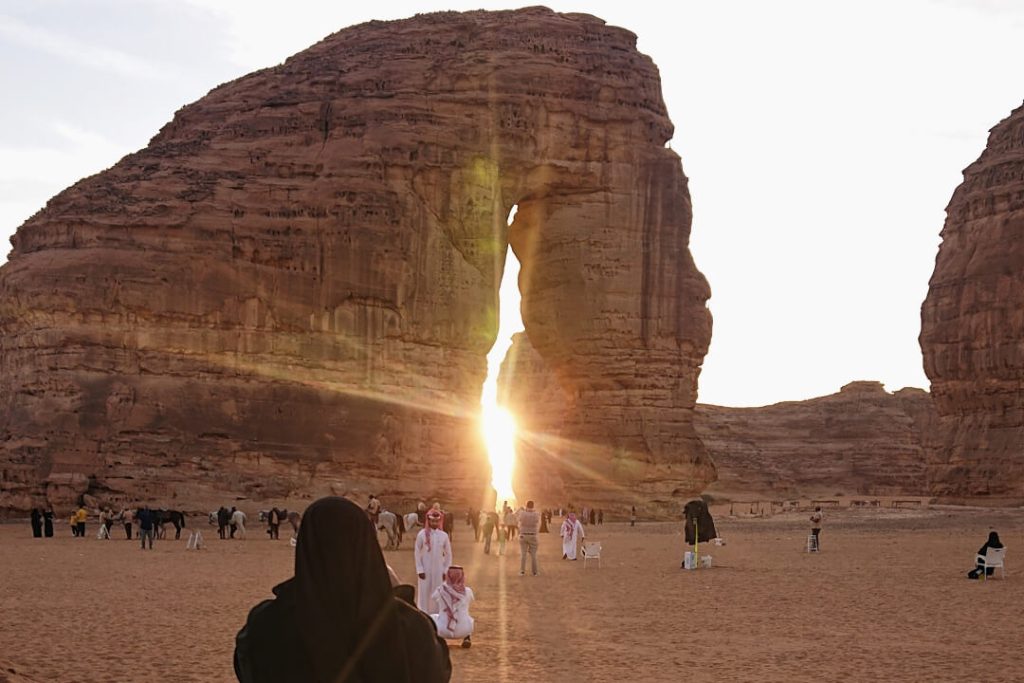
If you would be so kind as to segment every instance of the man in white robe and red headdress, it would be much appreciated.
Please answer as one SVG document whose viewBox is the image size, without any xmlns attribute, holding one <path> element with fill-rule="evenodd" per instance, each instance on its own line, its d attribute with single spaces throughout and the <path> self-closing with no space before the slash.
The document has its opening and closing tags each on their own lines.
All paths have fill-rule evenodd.
<svg viewBox="0 0 1024 683">
<path fill-rule="evenodd" d="M 563 559 L 573 560 L 577 560 L 577 549 L 578 543 L 584 539 L 585 535 L 583 527 L 576 517 L 575 513 L 570 512 L 562 523 L 560 534 L 563 539 Z"/>
<path fill-rule="evenodd" d="M 452 563 L 452 553 L 449 537 L 440 527 L 442 518 L 441 513 L 431 509 L 426 516 L 427 526 L 418 533 L 415 544 L 415 560 L 418 579 L 417 596 L 417 608 L 428 614 L 438 613 L 439 609 L 433 596 L 435 591 L 442 585 L 445 574 Z"/>
<path fill-rule="evenodd" d="M 433 596 L 439 608 L 439 613 L 430 615 L 435 622 L 440 637 L 447 639 L 463 638 L 462 647 L 468 649 L 471 645 L 471 636 L 474 626 L 474 620 L 469 614 L 469 605 L 474 599 L 473 590 L 465 585 L 465 577 L 463 567 L 453 564 L 446 572 L 444 583 L 434 592 Z"/>
</svg>

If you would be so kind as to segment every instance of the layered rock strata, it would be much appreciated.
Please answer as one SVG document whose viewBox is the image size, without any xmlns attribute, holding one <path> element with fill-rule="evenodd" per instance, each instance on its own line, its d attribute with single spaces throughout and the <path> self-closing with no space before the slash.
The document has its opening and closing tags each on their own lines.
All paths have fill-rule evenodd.
<svg viewBox="0 0 1024 683">
<path fill-rule="evenodd" d="M 935 410 L 927 391 L 909 388 L 889 394 L 879 382 L 852 382 L 833 395 L 754 408 L 733 408 L 696 404 L 694 426 L 713 461 L 718 480 L 707 490 L 716 497 L 737 500 L 758 500 L 845 495 L 891 496 L 896 495 L 928 496 L 926 467 L 937 449 Z M 675 501 L 654 481 L 633 480 L 628 490 L 611 492 L 589 484 L 597 480 L 571 460 L 572 446 L 560 436 L 561 414 L 570 407 L 573 398 L 559 384 L 525 335 L 517 335 L 501 377 L 506 403 L 517 415 L 525 433 L 519 444 L 520 465 L 518 487 L 547 499 L 574 500 L 620 510 L 626 502 L 678 512 Z M 672 476 L 667 467 L 663 476 Z"/>
<path fill-rule="evenodd" d="M 509 243 L 522 263 L 523 316 L 534 345 L 572 399 L 560 432 L 603 478 L 591 482 L 595 490 L 643 487 L 682 495 L 699 491 L 714 475 L 692 426 L 697 374 L 710 338 L 709 289 L 689 254 L 690 201 L 679 157 L 664 145 L 673 135 L 654 63 L 636 50 L 634 34 L 590 16 L 531 8 L 512 12 L 439 13 L 346 28 L 276 67 L 226 83 L 177 113 L 144 149 L 59 194 L 17 231 L 9 261 L 0 271 L 0 507 L 23 509 L 41 500 L 69 502 L 80 495 L 203 507 L 234 496 L 273 499 L 374 491 L 394 502 L 435 496 L 449 504 L 480 504 L 490 470 L 474 428 L 487 351 L 496 335 L 497 287 Z M 520 209 L 510 229 L 505 220 L 514 204 Z"/>
<path fill-rule="evenodd" d="M 936 495 L 953 499 L 980 499 L 995 503 L 1019 504 L 1024 502 L 1024 106 L 991 129 L 986 150 L 963 172 L 964 178 L 947 207 L 941 245 L 922 310 L 921 349 L 940 420 L 942 447 L 930 468 L 930 488 Z"/>
<path fill-rule="evenodd" d="M 716 463 L 719 477 L 711 493 L 735 500 L 814 498 L 840 496 L 929 496 L 926 469 L 937 448 L 935 409 L 927 392 L 909 387 L 889 394 L 879 382 L 860 381 L 847 384 L 837 394 L 801 401 L 785 402 L 757 408 L 730 408 L 708 405 L 697 405 L 696 429 Z"/>
</svg>

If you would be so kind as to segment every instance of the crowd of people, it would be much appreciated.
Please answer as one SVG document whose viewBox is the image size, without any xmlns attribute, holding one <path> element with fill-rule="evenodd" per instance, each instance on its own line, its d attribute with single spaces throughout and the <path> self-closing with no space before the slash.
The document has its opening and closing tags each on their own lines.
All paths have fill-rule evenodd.
<svg viewBox="0 0 1024 683">
<path fill-rule="evenodd" d="M 275 597 L 254 607 L 236 640 L 235 672 L 242 683 L 287 680 L 331 680 L 448 681 L 452 672 L 447 640 L 460 640 L 463 648 L 471 647 L 475 623 L 469 609 L 475 598 L 464 568 L 455 562 L 452 541 L 444 529 L 446 513 L 437 502 L 429 510 L 424 502 L 418 505 L 417 518 L 423 522 L 414 544 L 416 588 L 405 584 L 385 560 L 375 530 L 383 506 L 373 495 L 365 509 L 340 496 L 320 499 L 307 508 L 296 540 L 295 576 L 272 589 Z M 498 555 L 504 554 L 507 541 L 519 539 L 521 577 L 529 571 L 538 577 L 539 534 L 550 533 L 553 515 L 561 515 L 562 560 L 573 561 L 586 535 L 585 521 L 593 525 L 604 524 L 603 509 L 536 509 L 532 500 L 515 510 L 506 501 L 500 511 L 468 510 L 465 522 L 474 528 L 474 541 L 483 543 L 484 554 L 490 554 L 493 539 L 498 541 Z M 100 508 L 98 539 L 110 539 L 113 524 L 122 524 L 129 541 L 136 523 L 141 548 L 151 548 L 161 519 L 156 511 L 145 505 L 137 510 Z M 33 537 L 53 537 L 54 511 L 33 508 L 30 518 Z M 978 552 L 978 564 L 967 576 L 973 579 L 993 574 L 985 560 L 987 552 L 1004 548 L 994 530 Z M 73 536 L 85 538 L 89 513 L 81 505 L 68 518 Z M 814 546 L 819 549 L 824 515 L 818 506 L 810 517 Z M 696 523 L 707 510 L 702 500 L 687 503 L 686 524 Z M 241 511 L 223 508 L 216 515 L 225 530 Z M 284 511 L 275 510 L 266 519 L 272 526 L 280 524 Z M 700 523 L 700 537 L 713 528 L 711 519 Z M 638 515 L 634 506 L 629 513 L 630 526 L 634 526 Z"/>
</svg>

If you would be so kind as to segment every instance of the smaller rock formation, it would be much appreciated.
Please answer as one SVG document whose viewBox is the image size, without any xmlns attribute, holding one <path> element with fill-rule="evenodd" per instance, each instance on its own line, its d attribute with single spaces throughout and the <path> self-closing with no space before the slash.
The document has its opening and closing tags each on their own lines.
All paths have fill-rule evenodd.
<svg viewBox="0 0 1024 683">
<path fill-rule="evenodd" d="M 839 393 L 803 401 L 785 402 L 758 408 L 731 408 L 698 404 L 696 429 L 716 464 L 719 478 L 709 492 L 730 499 L 796 498 L 841 495 L 887 496 L 896 495 L 929 496 L 926 468 L 937 447 L 936 416 L 928 392 L 910 387 L 891 394 L 878 382 L 862 381 L 845 385 Z"/>
</svg>

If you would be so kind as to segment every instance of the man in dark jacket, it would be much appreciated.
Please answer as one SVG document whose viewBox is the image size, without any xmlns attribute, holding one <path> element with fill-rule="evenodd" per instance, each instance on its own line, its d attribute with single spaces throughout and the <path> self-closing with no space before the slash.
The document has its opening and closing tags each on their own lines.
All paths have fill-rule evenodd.
<svg viewBox="0 0 1024 683">
<path fill-rule="evenodd" d="M 149 549 L 152 549 L 156 523 L 156 513 L 147 506 L 145 506 L 137 512 L 137 516 L 139 531 L 139 536 L 142 550 L 146 548 L 146 543 L 147 537 L 149 542 Z"/>
</svg>

